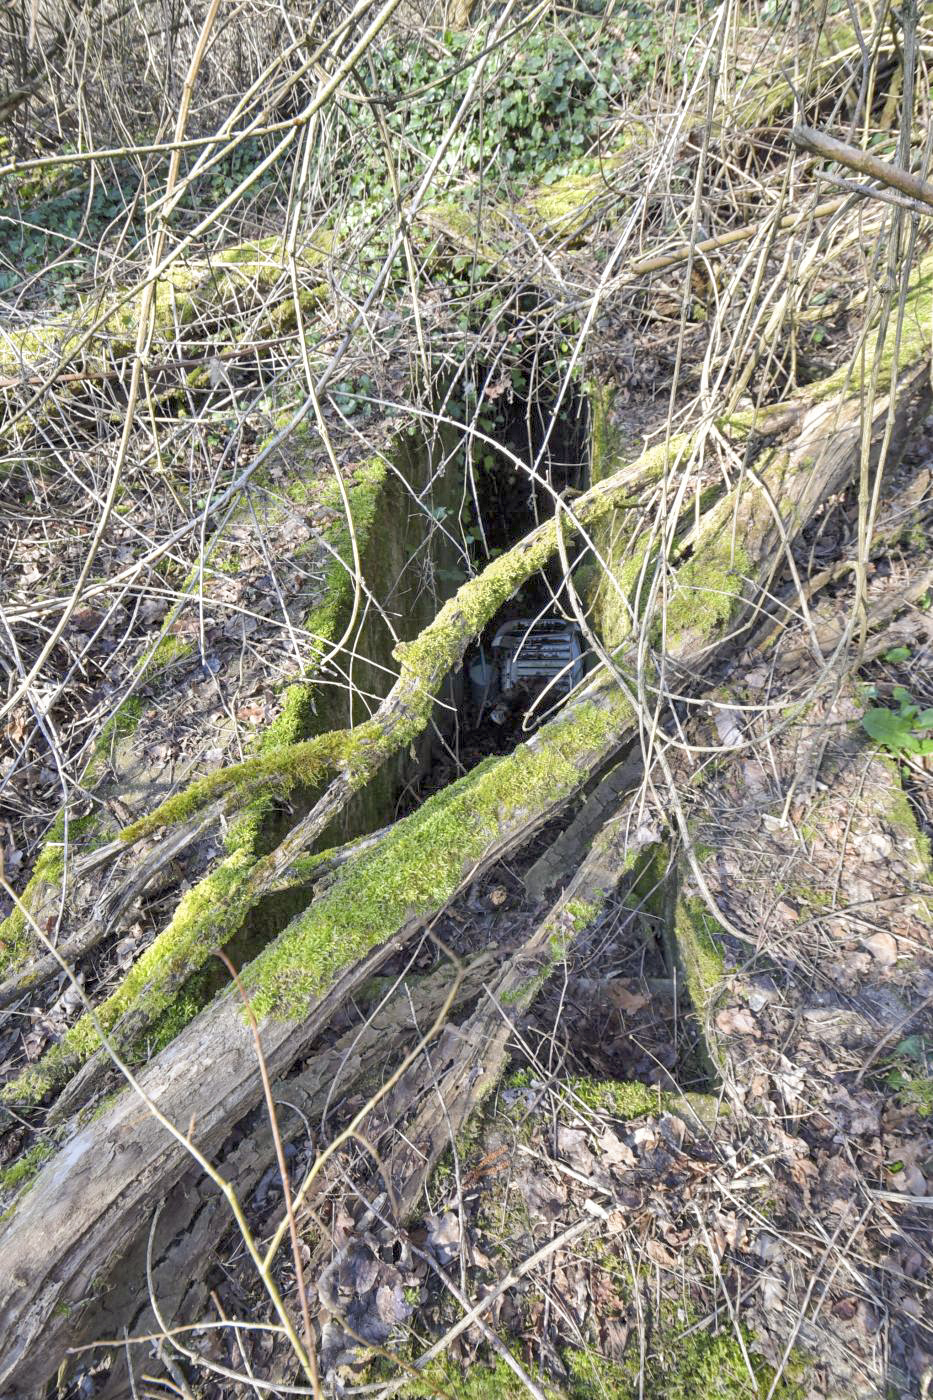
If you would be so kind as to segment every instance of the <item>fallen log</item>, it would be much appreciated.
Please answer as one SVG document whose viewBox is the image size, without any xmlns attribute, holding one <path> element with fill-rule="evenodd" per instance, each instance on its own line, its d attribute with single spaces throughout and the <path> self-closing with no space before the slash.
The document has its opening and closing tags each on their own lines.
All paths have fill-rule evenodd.
<svg viewBox="0 0 933 1400">
<path fill-rule="evenodd" d="M 466 1024 L 441 1035 L 438 1045 L 429 1051 L 435 1088 L 401 1134 L 392 1133 L 390 1152 L 382 1157 L 381 1176 L 400 1225 L 408 1218 L 440 1156 L 497 1084 L 505 1068 L 508 1044 L 516 1019 L 526 1012 L 553 971 L 570 954 L 575 937 L 591 924 L 610 895 L 626 877 L 637 875 L 640 855 L 660 840 L 660 825 L 635 811 L 637 803 L 622 801 L 619 810 L 604 825 L 582 863 L 534 931 L 489 986 Z M 398 1114 L 413 1086 L 402 1082 L 392 1100 L 381 1104 L 364 1130 L 376 1142 L 397 1120 Z M 424 1082 L 425 1072 L 420 1063 L 407 1072 L 411 1080 Z"/>
<path fill-rule="evenodd" d="M 71 1347 L 129 1330 L 132 1335 L 146 1335 L 158 1327 L 149 1293 L 149 1281 L 162 1319 L 169 1323 L 199 1318 L 210 1300 L 206 1276 L 212 1265 L 214 1247 L 231 1223 L 227 1203 L 213 1182 L 194 1165 L 185 1172 L 161 1205 L 154 1231 L 138 1235 L 114 1282 L 101 1294 L 69 1314 Z M 278 1131 L 286 1145 L 305 1135 L 308 1122 L 320 1122 L 337 1090 L 344 1094 L 381 1071 L 389 1055 L 401 1056 L 416 1034 L 416 1025 L 430 1025 L 449 995 L 456 971 L 447 960 L 427 976 L 406 978 L 374 1005 L 376 986 L 364 1000 L 365 1019 L 311 1059 L 306 1067 L 273 1082 L 272 1095 L 279 1108 Z M 241 1201 L 251 1201 L 266 1183 L 277 1189 L 272 1126 L 262 1108 L 244 1122 L 233 1144 L 225 1144 L 217 1164 Z M 462 965 L 450 1014 L 474 1000 L 497 966 L 492 953 L 481 953 Z M 146 1347 L 134 1348 L 113 1368 L 103 1395 L 125 1394 L 130 1383 L 127 1366 L 138 1383 L 141 1370 L 152 1370 Z"/>
</svg>

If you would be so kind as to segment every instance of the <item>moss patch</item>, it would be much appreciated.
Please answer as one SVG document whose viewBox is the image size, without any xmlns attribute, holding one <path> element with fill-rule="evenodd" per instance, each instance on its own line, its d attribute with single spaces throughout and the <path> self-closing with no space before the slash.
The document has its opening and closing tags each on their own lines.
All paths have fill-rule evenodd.
<svg viewBox="0 0 933 1400">
<path fill-rule="evenodd" d="M 58 813 L 37 860 L 31 877 L 20 896 L 20 902 L 24 909 L 34 913 L 61 879 L 64 869 L 63 843 L 65 838 L 65 821 L 63 813 Z M 21 907 L 15 907 L 11 913 L 0 925 L 0 973 L 5 975 L 14 971 L 36 954 L 35 940 Z M 93 828 L 95 818 L 92 814 L 81 818 L 72 818 L 68 824 L 68 839 L 73 841 Z"/>
<path fill-rule="evenodd" d="M 274 796 L 284 798 L 297 786 L 316 787 L 348 752 L 348 738 L 342 733 L 321 735 L 283 750 L 275 746 L 268 752 L 216 771 L 197 780 L 186 789 L 170 798 L 152 813 L 127 827 L 121 834 L 123 840 L 132 842 L 165 826 L 182 822 L 206 806 L 215 798 L 232 791 L 237 793 L 241 803 L 246 804 L 255 796 L 266 794 L 274 787 Z"/>
<path fill-rule="evenodd" d="M 435 694 L 452 667 L 461 660 L 467 645 L 523 583 L 546 564 L 557 549 L 557 522 L 552 520 L 534 532 L 529 539 L 492 562 L 479 576 L 468 581 L 442 606 L 431 624 L 412 641 L 399 643 L 393 654 L 401 664 L 407 689 L 405 712 L 388 737 L 376 723 L 364 723 L 353 730 L 320 735 L 302 743 L 278 745 L 258 756 L 203 777 L 124 830 L 122 839 L 134 841 L 163 827 L 185 820 L 216 798 L 234 792 L 239 807 L 274 786 L 276 796 L 286 796 L 297 786 L 314 787 L 339 764 L 362 785 L 389 754 L 403 750 L 427 725 L 433 712 Z M 591 499 L 584 516 L 588 522 L 600 519 L 630 499 L 633 489 L 627 480 Z M 664 455 L 652 452 L 638 463 L 639 481 L 662 469 Z M 332 618 L 323 619 L 333 632 Z"/>
<path fill-rule="evenodd" d="M 293 324 L 295 315 L 283 239 L 277 236 L 231 246 L 209 259 L 174 263 L 161 275 L 153 297 L 155 339 L 175 340 L 176 327 L 222 323 L 226 311 L 241 316 L 248 305 L 250 292 L 261 299 L 262 317 L 254 332 L 259 336 L 286 328 L 290 311 Z M 100 313 L 99 301 L 87 298 L 64 321 L 9 332 L 0 339 L 0 371 L 12 374 L 37 368 L 49 355 L 66 358 L 79 352 L 82 339 L 89 337 L 83 352 L 87 368 L 105 368 L 110 357 L 127 353 L 134 344 L 138 324 L 139 292 L 135 288 L 123 294 L 119 305 L 113 307 L 99 331 L 91 331 Z M 321 263 L 331 242 L 327 234 L 319 233 L 313 244 L 295 255 L 300 268 L 310 269 Z M 323 284 L 317 289 L 302 289 L 300 295 L 311 307 L 330 290 Z M 281 296 L 273 296 L 280 286 Z"/>
<path fill-rule="evenodd" d="M 695 1009 L 703 1016 L 709 1009 L 724 975 L 724 958 L 716 936 L 723 932 L 701 898 L 693 896 L 681 896 L 676 903 L 674 930 L 678 953 L 683 965 L 689 993 Z"/>
<path fill-rule="evenodd" d="M 466 1373 L 449 1361 L 439 1358 L 423 1369 L 420 1381 L 409 1377 L 399 1393 L 403 1397 L 433 1397 L 438 1395 L 455 1397 L 459 1400 L 526 1400 L 528 1392 L 524 1384 L 500 1357 L 491 1366 L 475 1362 Z M 530 1374 L 548 1400 L 559 1400 L 565 1392 L 555 1387 L 537 1368 L 523 1363 L 523 1369 Z"/>
<path fill-rule="evenodd" d="M 884 814 L 885 819 L 899 840 L 899 849 L 905 854 L 916 875 L 927 878 L 933 873 L 933 857 L 929 838 L 920 828 L 911 803 L 901 784 L 896 765 L 892 760 L 884 760 L 892 773 L 893 790 Z"/>
<path fill-rule="evenodd" d="M 933 255 L 928 255 L 919 264 L 911 276 L 905 305 L 900 345 L 897 344 L 897 312 L 891 314 L 878 360 L 878 390 L 882 393 L 889 391 L 894 375 L 922 358 L 929 350 L 931 320 L 933 320 Z M 868 332 L 869 354 L 859 358 L 854 366 L 844 366 L 815 385 L 810 385 L 801 393 L 811 401 L 825 401 L 840 392 L 857 397 L 866 390 L 875 372 L 874 334 Z"/>
<path fill-rule="evenodd" d="M 328 540 L 336 556 L 327 568 L 325 598 L 306 618 L 305 628 L 315 636 L 318 648 L 311 665 L 326 653 L 328 644 L 338 639 L 343 615 L 349 606 L 354 591 L 352 541 L 339 487 L 336 481 L 329 480 L 319 496 L 321 505 L 340 511 L 340 518 L 329 533 Z M 386 479 L 387 469 L 384 461 L 373 459 L 357 469 L 354 484 L 347 494 L 358 546 L 362 553 L 370 536 L 377 514 L 381 491 Z"/>
<path fill-rule="evenodd" d="M 35 1144 L 13 1162 L 0 1170 L 0 1193 L 16 1190 L 20 1189 L 37 1174 L 42 1164 L 54 1151 L 53 1144 L 46 1142 L 40 1142 Z"/>
<path fill-rule="evenodd" d="M 563 1081 L 566 1087 L 578 1099 L 594 1111 L 607 1114 L 625 1121 L 667 1112 L 682 1118 L 690 1126 L 696 1126 L 697 1119 L 707 1127 L 711 1127 L 718 1117 L 727 1115 L 728 1110 L 712 1095 L 663 1091 L 657 1087 L 633 1081 L 599 1080 L 583 1077 L 573 1077 Z"/>
<path fill-rule="evenodd" d="M 410 918 L 433 911 L 452 896 L 467 870 L 481 857 L 506 822 L 574 791 L 580 780 L 581 761 L 607 744 L 631 711 L 619 692 L 611 690 L 602 703 L 583 704 L 502 759 L 485 761 L 465 777 L 429 799 L 415 814 L 399 823 L 378 847 L 346 865 L 332 887 L 292 922 L 276 942 L 249 967 L 246 978 L 258 1014 L 300 1017 L 306 1010 L 308 1001 L 323 992 L 342 968 L 360 959 Z"/>
<path fill-rule="evenodd" d="M 672 1307 L 666 1303 L 655 1326 L 645 1358 L 644 1375 L 639 1383 L 640 1364 L 637 1346 L 631 1346 L 622 1363 L 611 1363 L 589 1349 L 568 1349 L 562 1357 L 570 1375 L 567 1393 L 571 1400 L 593 1400 L 600 1395 L 618 1400 L 633 1400 L 642 1394 L 648 1400 L 698 1400 L 707 1396 L 719 1400 L 762 1400 L 769 1393 L 775 1374 L 770 1366 L 750 1351 L 751 1335 L 742 1329 L 754 1374 L 753 1382 L 734 1333 L 724 1330 L 714 1334 L 703 1329 L 685 1335 Z M 804 1400 L 807 1388 L 791 1375 L 785 1375 L 773 1393 L 782 1400 Z"/>
<path fill-rule="evenodd" d="M 181 983 L 206 962 L 226 935 L 220 933 L 226 926 L 220 911 L 229 911 L 229 923 L 235 930 L 242 918 L 237 901 L 242 897 L 253 862 L 247 853 L 238 852 L 228 856 L 221 866 L 187 892 L 180 902 L 170 923 L 133 965 L 115 991 L 96 1007 L 97 1019 L 105 1032 L 111 1031 L 119 1019 L 132 1009 L 146 1025 L 169 1011 Z M 37 1102 L 70 1075 L 100 1047 L 100 1037 L 88 1014 L 83 1014 L 45 1055 L 2 1089 L 2 1099 L 8 1102 Z M 181 1000 L 175 1008 L 176 1030 L 181 1028 L 184 1006 Z"/>
</svg>

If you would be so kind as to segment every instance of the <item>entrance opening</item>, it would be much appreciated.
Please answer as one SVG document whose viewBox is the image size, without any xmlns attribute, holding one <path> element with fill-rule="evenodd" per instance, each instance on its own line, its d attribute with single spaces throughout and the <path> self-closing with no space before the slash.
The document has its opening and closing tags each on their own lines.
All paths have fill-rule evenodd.
<svg viewBox="0 0 933 1400">
<path fill-rule="evenodd" d="M 478 738 L 482 752 L 503 752 L 582 681 L 587 667 L 586 643 L 568 598 L 561 563 L 556 558 L 523 585 L 489 624 L 467 654 L 461 707 L 465 742 L 471 747 Z M 589 411 L 582 393 L 567 394 L 561 404 L 516 396 L 495 409 L 493 436 L 503 449 L 475 451 L 469 478 L 476 515 L 476 567 L 508 549 L 554 513 L 554 496 L 573 496 L 586 489 L 589 477 L 588 447 Z"/>
</svg>

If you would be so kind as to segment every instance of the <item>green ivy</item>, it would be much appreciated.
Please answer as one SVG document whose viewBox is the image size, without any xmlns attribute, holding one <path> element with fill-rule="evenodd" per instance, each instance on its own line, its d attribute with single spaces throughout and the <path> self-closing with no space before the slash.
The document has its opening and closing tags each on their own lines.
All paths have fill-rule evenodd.
<svg viewBox="0 0 933 1400">
<path fill-rule="evenodd" d="M 450 158 L 459 178 L 476 178 L 493 162 L 496 175 L 520 184 L 532 177 L 552 181 L 560 177 L 563 164 L 584 155 L 597 144 L 601 126 L 624 97 L 643 87 L 667 45 L 664 11 L 658 7 L 632 5 L 623 16 L 608 21 L 598 15 L 577 14 L 560 29 L 545 24 L 531 31 L 520 31 L 489 57 L 484 76 L 485 101 L 473 111 L 464 141 L 454 141 Z M 471 79 L 473 62 L 484 48 L 485 32 L 446 33 L 442 50 L 414 47 L 408 38 L 392 38 L 380 45 L 369 67 L 358 75 L 369 97 L 384 99 L 384 112 L 404 178 L 414 178 L 432 156 L 456 112 Z M 373 140 L 370 157 L 357 162 L 350 180 L 350 196 L 362 199 L 387 186 L 384 160 L 378 141 Z M 681 21 L 682 40 L 693 21 Z"/>
<path fill-rule="evenodd" d="M 76 179 L 74 170 L 67 167 L 53 167 L 19 177 L 8 176 L 0 180 L 0 244 L 4 248 L 0 266 L 0 295 L 10 289 L 24 277 L 40 271 L 49 263 L 66 255 L 62 262 L 45 281 L 52 298 L 61 305 L 67 300 L 72 286 L 91 274 L 93 250 L 113 224 L 122 229 L 137 178 L 125 163 L 120 167 L 113 163 L 108 181 L 100 178 L 91 191 L 88 176 Z M 131 234 L 138 236 L 142 228 L 138 220 Z"/>
</svg>

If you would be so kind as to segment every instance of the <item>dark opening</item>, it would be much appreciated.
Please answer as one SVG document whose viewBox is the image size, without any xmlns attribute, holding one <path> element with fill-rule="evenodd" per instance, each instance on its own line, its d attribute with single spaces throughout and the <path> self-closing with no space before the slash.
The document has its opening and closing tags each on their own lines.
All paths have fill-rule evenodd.
<svg viewBox="0 0 933 1400">
<path fill-rule="evenodd" d="M 461 741 L 466 766 L 489 753 L 506 753 L 582 680 L 587 666 L 587 645 L 569 601 L 561 561 L 554 557 L 545 568 L 527 581 L 491 621 L 465 657 Z M 473 482 L 482 531 L 479 535 L 491 557 L 506 550 L 555 513 L 554 494 L 571 499 L 589 486 L 589 410 L 584 396 L 575 390 L 556 408 L 553 400 L 529 399 L 516 395 L 499 410 L 496 437 L 505 451 L 479 454 L 479 463 L 474 462 Z M 571 565 L 581 546 L 569 541 Z M 478 569 L 487 561 L 481 556 L 476 561 Z"/>
</svg>

